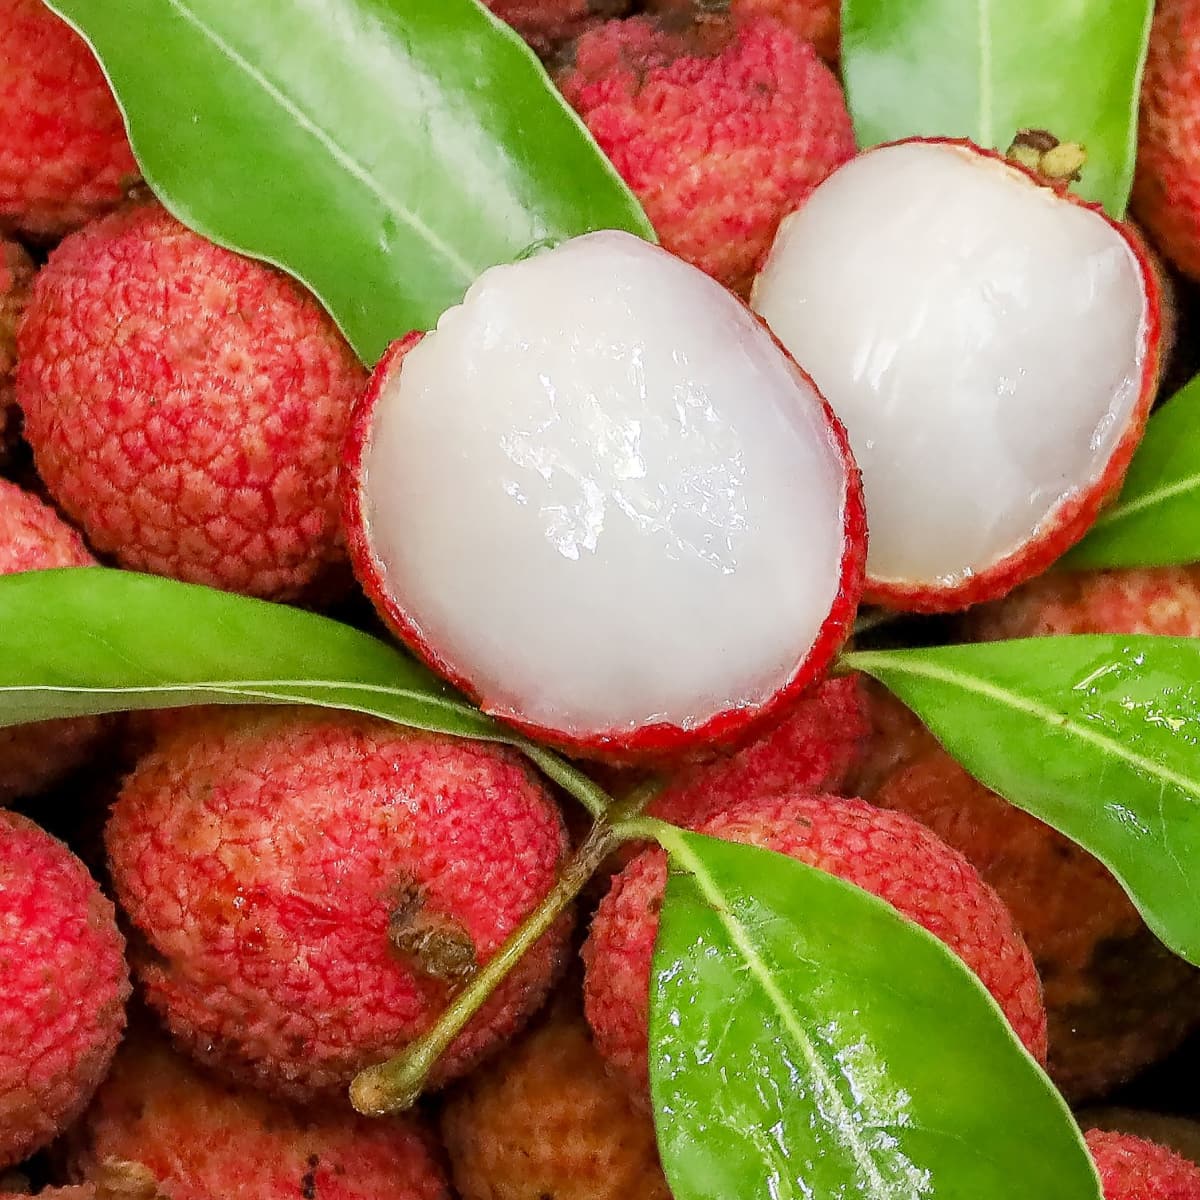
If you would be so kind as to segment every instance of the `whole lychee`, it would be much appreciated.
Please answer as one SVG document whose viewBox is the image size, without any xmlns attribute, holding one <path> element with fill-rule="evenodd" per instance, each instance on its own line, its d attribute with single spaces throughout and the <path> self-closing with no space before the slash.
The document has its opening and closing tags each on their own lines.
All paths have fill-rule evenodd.
<svg viewBox="0 0 1200 1200">
<path fill-rule="evenodd" d="M 979 783 L 929 737 L 927 748 L 898 765 L 871 797 L 874 802 L 915 818 L 966 857 L 1007 905 L 1032 954 L 1043 984 L 1048 1018 L 1050 1075 L 1069 1099 L 1077 1101 L 1103 1094 L 1171 1051 L 1200 1020 L 1200 973 L 1170 952 L 1151 934 L 1113 875 L 1087 851 L 1032 816 L 1011 805 Z"/>
<path fill-rule="evenodd" d="M 312 296 L 279 271 L 219 248 L 181 225 L 157 205 L 141 205 L 113 214 L 64 240 L 38 275 L 19 338 L 18 397 L 38 470 L 55 501 L 83 528 L 94 548 L 129 568 L 273 599 L 319 599 L 347 577 L 335 498 L 340 449 L 351 406 L 366 377 L 349 347 Z"/>
<path fill-rule="evenodd" d="M 103 720 L 90 716 L 0 728 L 0 805 L 44 791 L 84 763 L 97 746 L 105 728 Z M 5 480 L 0 480 L 0 575 L 44 569 L 93 566 L 95 562 L 78 534 L 36 497 Z"/>
<path fill-rule="evenodd" d="M 124 1176 L 132 1190 L 139 1184 L 170 1200 L 448 1200 L 449 1193 L 431 1136 L 415 1115 L 376 1121 L 357 1116 L 345 1104 L 295 1108 L 251 1090 L 237 1089 L 212 1078 L 159 1042 L 139 1034 L 123 1046 L 103 1087 L 68 1143 L 71 1177 L 110 1189 Z"/>
<path fill-rule="evenodd" d="M 516 30 L 539 54 L 547 55 L 564 42 L 577 36 L 608 18 L 619 17 L 628 11 L 631 0 L 485 0 L 489 9 Z"/>
<path fill-rule="evenodd" d="M 858 799 L 794 794 L 746 804 L 723 813 L 701 827 L 703 833 L 784 853 L 840 877 L 884 899 L 951 947 L 986 985 L 1031 1053 L 1045 1060 L 1046 1020 L 1034 964 L 1004 905 L 965 859 L 912 818 L 873 807 Z M 652 955 L 667 874 L 666 856 L 659 847 L 644 851 L 620 874 L 597 911 L 584 949 L 586 1013 L 601 1054 L 627 1080 L 637 1097 L 646 1096 L 649 989 Z"/>
<path fill-rule="evenodd" d="M 1098 1170 L 1105 1200 L 1200 1200 L 1200 1167 L 1158 1144 L 1122 1134 L 1093 1130 L 1086 1134 L 1086 1142 Z"/>
<path fill-rule="evenodd" d="M 647 1114 L 631 1104 L 626 1088 L 609 1074 L 593 1044 L 576 995 L 561 997 L 542 1020 L 495 1060 L 473 1074 L 449 1094 L 442 1113 L 441 1129 L 450 1159 L 454 1184 L 462 1200 L 607 1200 L 671 1200 L 658 1158 L 654 1127 Z"/>
<path fill-rule="evenodd" d="M 26 306 L 35 269 L 32 260 L 24 249 L 14 242 L 0 241 L 0 473 L 10 470 L 13 465 L 19 434 L 20 415 L 15 402 L 15 375 L 17 330 Z"/>
<path fill-rule="evenodd" d="M 823 58 L 833 63 L 839 56 L 841 0 L 649 0 L 647 7 L 651 12 L 688 15 L 697 20 L 712 19 L 714 15 L 728 13 L 736 22 L 750 21 L 765 17 L 773 18 L 784 24 L 805 40 L 812 43 Z"/>
<path fill-rule="evenodd" d="M 1135 179 L 1132 201 L 1134 214 L 1174 266 L 1193 278 L 1200 279 L 1200 64 L 1200 4 L 1193 0 L 1161 0 L 1156 4 L 1142 86 Z"/>
<path fill-rule="evenodd" d="M 769 20 L 747 23 L 707 22 L 684 28 L 642 17 L 609 23 L 577 40 L 570 62 L 556 76 L 559 86 L 645 209 L 664 247 L 745 295 L 782 219 L 801 204 L 826 176 L 855 153 L 853 130 L 840 86 L 811 45 L 785 26 Z"/>
<path fill-rule="evenodd" d="M 120 113 L 104 75 L 85 41 L 39 0 L 1 0 L 0 5 L 0 126 L 5 132 L 0 149 L 0 226 L 30 238 L 52 240 L 116 206 L 139 176 Z"/>
<path fill-rule="evenodd" d="M 397 341 L 381 361 L 353 417 L 342 484 L 344 518 L 355 574 L 389 626 L 428 664 L 501 721 L 574 754 L 620 761 L 683 759 L 744 741 L 781 716 L 824 675 L 849 630 L 860 586 L 865 536 L 856 471 L 840 428 L 812 383 L 738 299 L 694 267 L 627 233 L 602 230 L 485 272 L 430 333 Z"/>
<path fill-rule="evenodd" d="M 163 1015 L 176 1039 L 202 1061 L 282 1095 L 301 1099 L 342 1089 L 358 1071 L 401 1050 L 435 1021 L 454 992 L 540 902 L 556 881 L 566 847 L 560 815 L 552 799 L 515 754 L 502 748 L 407 730 L 358 715 L 279 709 L 201 712 L 166 725 L 156 746 L 129 775 L 111 814 L 105 837 L 119 902 L 145 938 L 145 949 L 134 948 L 135 967 L 151 1004 Z M 517 1028 L 541 1003 L 561 964 L 568 926 L 565 920 L 530 951 L 438 1063 L 438 1082 L 461 1074 Z"/>
<path fill-rule="evenodd" d="M 114 909 L 83 866 L 65 846 L 16 813 L 0 811 L 0 1040 L 0 1169 L 14 1164 L 51 1141 L 82 1111 L 106 1072 L 125 1025 L 124 1005 L 129 991 L 123 939 L 116 928 Z"/>
<path fill-rule="evenodd" d="M 1136 233 L 1069 192 L 1055 174 L 1077 161 L 1072 152 L 1033 132 L 1022 149 L 1048 173 L 1041 174 L 968 142 L 914 139 L 871 149 L 835 171 L 781 227 L 754 287 L 752 305 L 815 381 L 847 429 L 862 478 L 869 524 L 866 600 L 910 611 L 949 612 L 1002 596 L 1040 573 L 1082 538 L 1122 482 L 1157 390 L 1161 354 L 1162 304 L 1155 268 Z"/>
</svg>

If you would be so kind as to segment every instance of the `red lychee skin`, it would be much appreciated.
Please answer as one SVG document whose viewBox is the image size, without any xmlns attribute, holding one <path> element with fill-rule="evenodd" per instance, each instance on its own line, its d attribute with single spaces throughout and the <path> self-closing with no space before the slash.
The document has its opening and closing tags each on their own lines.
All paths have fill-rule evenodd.
<svg viewBox="0 0 1200 1200">
<path fill-rule="evenodd" d="M 0 473 L 10 468 L 13 449 L 18 437 L 19 415 L 15 400 L 15 375 L 17 330 L 28 300 L 35 269 L 33 262 L 26 251 L 16 243 L 0 240 Z"/>
<path fill-rule="evenodd" d="M 86 869 L 66 847 L 26 819 L 11 812 L 0 812 L 0 977 L 5 981 L 0 999 L 0 1171 L 50 1142 L 80 1113 L 105 1075 L 124 1028 L 124 1008 L 129 989 L 123 940 L 116 927 L 114 910 Z"/>
<path fill-rule="evenodd" d="M 624 1084 L 610 1076 L 595 1048 L 575 994 L 556 1002 L 550 1013 L 503 1054 L 451 1091 L 443 1109 L 441 1127 L 457 1192 L 465 1200 L 671 1200 L 658 1158 L 654 1127 L 648 1115 L 631 1103 Z"/>
<path fill-rule="evenodd" d="M 964 633 L 973 640 L 984 641 L 1060 635 L 1119 633 L 1200 638 L 1200 567 L 1160 567 L 1078 572 L 1055 572 L 1031 581 L 1002 601 L 973 609 L 964 619 Z"/>
<path fill-rule="evenodd" d="M 758 731 L 766 729 L 823 678 L 852 631 L 864 577 L 867 531 L 861 479 L 844 429 L 809 376 L 798 366 L 795 372 L 818 400 L 845 474 L 843 506 L 843 551 L 837 588 L 830 612 L 805 657 L 796 666 L 790 679 L 762 704 L 723 712 L 696 726 L 686 728 L 667 723 L 647 724 L 636 728 L 576 735 L 528 722 L 510 708 L 493 703 L 427 639 L 386 584 L 386 569 L 371 543 L 368 518 L 371 508 L 365 492 L 365 461 L 376 407 L 408 352 L 423 338 L 423 333 L 412 332 L 391 345 L 377 365 L 369 383 L 354 409 L 343 455 L 345 465 L 340 480 L 342 519 L 355 576 L 387 627 L 430 667 L 477 703 L 483 711 L 532 738 L 579 757 L 626 764 L 648 762 L 677 764 L 700 753 L 711 758 L 714 751 L 743 744 Z M 771 334 L 782 354 L 788 353 Z"/>
<path fill-rule="evenodd" d="M 116 206 L 141 175 L 127 140 L 122 118 L 105 77 L 86 43 L 39 0 L 1 0 L 0 5 L 0 126 L 5 131 L 0 156 L 0 227 L 36 240 L 53 240 Z"/>
<path fill-rule="evenodd" d="M 565 837 L 557 807 L 515 754 L 501 748 L 412 731 L 356 715 L 286 710 L 201 712 L 165 728 L 156 748 L 131 772 L 112 811 L 105 835 L 114 882 L 122 906 L 146 939 L 147 949 L 133 957 L 149 1000 L 190 1053 L 230 1075 L 297 1100 L 341 1090 L 358 1071 L 403 1049 L 441 1014 L 455 986 L 428 973 L 463 946 L 484 963 L 552 888 L 565 852 Z M 437 1065 L 436 1083 L 461 1074 L 513 1032 L 542 1001 L 561 963 L 570 921 L 564 918 L 522 961 Z M 399 941 L 423 929 L 435 939 L 423 958 Z"/>
<path fill-rule="evenodd" d="M 336 500 L 339 453 L 352 402 L 366 379 L 352 352 L 315 299 L 283 273 L 222 249 L 186 229 L 157 205 L 141 205 L 111 215 L 63 241 L 39 274 L 19 337 L 18 396 L 39 472 L 55 500 L 84 530 L 94 548 L 129 568 L 276 600 L 318 600 L 346 577 Z"/>
<path fill-rule="evenodd" d="M 735 22 L 751 21 L 766 17 L 775 19 L 788 27 L 806 41 L 811 42 L 825 61 L 835 62 L 840 55 L 840 0 L 728 0 L 715 4 L 710 0 L 650 0 L 646 7 L 651 12 L 689 16 L 700 21 L 712 18 L 714 12 L 727 11 Z"/>
<path fill-rule="evenodd" d="M 1167 951 L 1148 930 L 1120 885 L 1098 860 L 1055 830 L 1004 801 L 973 778 L 925 733 L 926 748 L 901 762 L 870 799 L 916 819 L 965 856 L 1003 900 L 1031 951 L 1043 984 L 1049 1029 L 1049 1073 L 1073 1103 L 1105 1094 L 1175 1048 L 1200 1020 L 1200 973 Z"/>
<path fill-rule="evenodd" d="M 1085 1135 L 1086 1143 L 1098 1170 L 1105 1200 L 1200 1200 L 1200 1168 L 1173 1152 L 1152 1142 L 1122 1134 L 1093 1130 Z"/>
<path fill-rule="evenodd" d="M 1132 202 L 1134 214 L 1173 265 L 1194 279 L 1200 279 L 1200 4 L 1194 0 L 1162 0 L 1156 5 L 1142 87 L 1137 162 Z"/>
<path fill-rule="evenodd" d="M 1051 182 L 997 152 L 962 139 L 936 138 L 909 138 L 888 145 L 921 144 L 955 146 L 982 159 L 995 161 L 1051 190 L 1067 202 L 1092 211 L 1105 221 L 1126 243 L 1137 262 L 1146 300 L 1145 345 L 1138 399 L 1099 479 L 1056 508 L 1045 526 L 1026 543 L 993 564 L 954 583 L 911 583 L 867 577 L 862 601 L 906 612 L 949 613 L 1003 597 L 1020 585 L 1043 573 L 1087 533 L 1105 506 L 1116 497 L 1141 437 L 1156 395 L 1162 360 L 1163 300 L 1158 271 L 1143 240 L 1130 225 L 1110 219 L 1100 205 L 1086 202 L 1061 183 Z"/>
<path fill-rule="evenodd" d="M 1044 1062 L 1046 1050 L 1046 1017 L 1034 964 L 1003 903 L 963 857 L 910 817 L 876 808 L 860 800 L 796 794 L 749 804 L 724 813 L 701 827 L 709 835 L 785 853 L 872 892 L 948 944 L 983 981 L 1030 1052 Z M 619 875 L 597 912 L 584 948 L 586 1013 L 601 1054 L 644 1101 L 647 1091 L 648 998 L 652 957 L 667 874 L 666 856 L 660 848 L 644 851 Z"/>
<path fill-rule="evenodd" d="M 624 15 L 630 7 L 628 0 L 485 0 L 489 9 L 498 17 L 510 25 L 541 55 L 549 54 L 559 45 L 594 27 L 606 19 Z"/>
<path fill-rule="evenodd" d="M 137 1036 L 122 1049 L 85 1119 L 70 1137 L 69 1162 L 73 1179 L 102 1181 L 122 1175 L 159 1184 L 159 1194 L 172 1200 L 425 1200 L 449 1200 L 449 1194 L 431 1136 L 415 1116 L 373 1120 L 356 1116 L 346 1103 L 296 1109 L 251 1090 L 233 1088 L 205 1074 L 157 1041 Z"/>
<path fill-rule="evenodd" d="M 571 63 L 556 75 L 558 84 L 615 167 L 641 201 L 664 247 L 745 296 L 782 219 L 801 205 L 825 177 L 855 154 L 853 131 L 840 85 L 809 43 L 784 26 L 768 19 L 740 25 L 704 23 L 682 33 L 645 17 L 610 23 L 578 39 Z"/>
<path fill-rule="evenodd" d="M 0 805 L 44 791 L 83 763 L 95 749 L 106 725 L 100 718 L 82 717 L 0 728 Z M 5 480 L 0 480 L 0 575 L 44 569 L 94 566 L 95 562 L 78 534 L 37 498 Z"/>
</svg>

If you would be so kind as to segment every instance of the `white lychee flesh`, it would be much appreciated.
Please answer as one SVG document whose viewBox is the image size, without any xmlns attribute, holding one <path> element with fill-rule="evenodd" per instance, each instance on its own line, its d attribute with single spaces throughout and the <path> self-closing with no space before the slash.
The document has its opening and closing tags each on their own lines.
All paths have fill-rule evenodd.
<svg viewBox="0 0 1200 1200">
<path fill-rule="evenodd" d="M 491 268 L 375 388 L 357 483 L 375 593 L 417 649 L 495 713 L 572 740 L 618 737 L 654 724 L 694 731 L 721 714 L 762 708 L 813 664 L 811 654 L 845 596 L 857 548 L 848 545 L 847 515 L 859 499 L 843 436 L 812 384 L 739 301 L 694 268 L 632 236 L 612 231 L 582 236 L 520 263 Z"/>
<path fill-rule="evenodd" d="M 870 541 L 867 570 L 871 583 L 950 589 L 1019 553 L 1038 537 L 1051 536 L 1062 510 L 1104 480 L 1108 464 L 1140 405 L 1148 338 L 1147 282 L 1143 264 L 1125 236 L 1100 213 L 1069 200 L 997 158 L 958 144 L 917 142 L 886 146 L 864 154 L 829 177 L 782 226 L 754 290 L 752 305 L 813 378 L 845 425 L 863 477 Z"/>
</svg>

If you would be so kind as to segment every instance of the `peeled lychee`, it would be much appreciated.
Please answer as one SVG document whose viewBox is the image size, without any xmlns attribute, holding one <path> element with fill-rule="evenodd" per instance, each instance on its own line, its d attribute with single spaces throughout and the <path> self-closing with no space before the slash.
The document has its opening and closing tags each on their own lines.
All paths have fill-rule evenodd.
<svg viewBox="0 0 1200 1200">
<path fill-rule="evenodd" d="M 1132 202 L 1135 215 L 1170 261 L 1185 274 L 1200 280 L 1200 4 L 1195 0 L 1160 0 L 1156 5 L 1142 87 L 1135 180 Z"/>
<path fill-rule="evenodd" d="M 18 396 L 39 473 L 56 502 L 83 528 L 94 548 L 129 568 L 273 599 L 318 599 L 346 578 L 336 496 L 340 449 L 351 407 L 366 378 L 349 347 L 313 297 L 279 271 L 219 248 L 183 226 L 157 205 L 142 205 L 109 216 L 64 241 L 38 275 L 19 339 Z"/>
<path fill-rule="evenodd" d="M 534 49 L 544 55 L 568 39 L 575 37 L 606 19 L 623 15 L 630 7 L 629 0 L 485 0 L 489 9 L 497 16 L 515 28 Z"/>
<path fill-rule="evenodd" d="M 687 15 L 702 21 L 728 13 L 735 21 L 744 22 L 768 16 L 786 25 L 802 38 L 812 43 L 822 57 L 831 62 L 837 59 L 839 53 L 841 14 L 840 0 L 650 0 L 646 7 L 652 12 Z"/>
<path fill-rule="evenodd" d="M 53 1139 L 82 1111 L 106 1072 L 125 1025 L 124 1006 L 129 990 L 123 940 L 117 929 L 113 909 L 81 862 L 61 843 L 21 816 L 0 810 L 0 1148 L 0 1170 L 18 1162 Z"/>
<path fill-rule="evenodd" d="M 113 878 L 120 903 L 146 940 L 133 959 L 149 1000 L 190 1053 L 230 1075 L 296 1099 L 338 1091 L 360 1070 L 398 1052 L 431 1026 L 457 991 L 555 885 L 566 842 L 557 806 L 519 758 L 507 749 L 408 730 L 361 716 L 305 710 L 197 712 L 165 726 L 157 745 L 129 774 L 105 831 Z M 438 1063 L 438 1082 L 462 1073 L 514 1031 L 541 1003 L 561 964 L 568 927 L 564 919 L 528 953 Z"/>
<path fill-rule="evenodd" d="M 1092 1130 L 1086 1134 L 1086 1142 L 1098 1170 L 1105 1200 L 1200 1200 L 1200 1167 L 1169 1150 L 1152 1142 L 1122 1134 Z"/>
<path fill-rule="evenodd" d="M 811 382 L 737 300 L 699 271 L 628 234 L 602 231 L 484 274 L 431 334 L 398 342 L 380 364 L 355 417 L 344 479 L 345 514 L 355 571 L 378 609 L 409 646 L 492 714 L 526 732 L 582 754 L 623 756 L 676 754 L 743 736 L 779 714 L 823 674 L 847 633 L 857 599 L 864 538 L 858 480 L 840 428 Z"/>
<path fill-rule="evenodd" d="M 0 240 L 0 473 L 11 468 L 18 439 L 20 416 L 15 400 L 15 375 L 17 330 L 27 302 L 35 268 L 27 252 L 16 243 Z"/>
<path fill-rule="evenodd" d="M 71 1135 L 68 1152 L 72 1177 L 113 1187 L 121 1178 L 171 1200 L 448 1200 L 448 1190 L 433 1142 L 420 1120 L 413 1116 L 375 1120 L 359 1117 L 345 1104 L 296 1109 L 253 1091 L 233 1088 L 208 1076 L 155 1040 L 138 1035 L 123 1047 L 86 1117 Z"/>
<path fill-rule="evenodd" d="M 872 149 L 832 175 L 782 227 L 754 288 L 753 305 L 815 381 L 847 428 L 863 476 L 870 536 L 866 598 L 895 608 L 946 612 L 1000 596 L 1045 569 L 1087 531 L 1104 502 L 1119 488 L 1158 385 L 1160 302 L 1156 275 L 1136 235 L 1069 193 L 1005 159 L 964 142 L 910 141 Z"/>
<path fill-rule="evenodd" d="M 963 857 L 913 819 L 856 800 L 793 793 L 728 810 L 701 827 L 703 833 L 784 853 L 840 877 L 888 901 L 904 915 L 941 939 L 981 978 L 1030 1052 L 1045 1061 L 1046 1019 L 1034 964 L 1003 903 Z M 649 991 L 652 955 L 667 874 L 666 856 L 660 848 L 646 850 L 619 874 L 596 914 L 583 954 L 586 965 L 585 1010 L 602 1056 L 626 1079 L 636 1096 L 646 1096 Z"/>
<path fill-rule="evenodd" d="M 607 1072 L 574 995 L 557 1001 L 548 1015 L 493 1062 L 480 1069 L 450 1093 L 442 1113 L 441 1130 L 450 1158 L 454 1185 L 464 1200 L 671 1200 L 658 1158 L 654 1127 L 648 1115 L 633 1105 L 624 1086 Z"/>
<path fill-rule="evenodd" d="M 101 718 L 81 717 L 0 728 L 0 805 L 44 791 L 84 763 L 96 747 L 106 725 Z M 5 480 L 0 480 L 0 575 L 44 569 L 94 566 L 95 562 L 79 535 L 36 497 Z"/>
<path fill-rule="evenodd" d="M 85 41 L 39 0 L 0 0 L 0 129 L 0 227 L 34 239 L 52 240 L 116 206 L 140 176 L 126 136 L 122 117 L 101 69 Z"/>
<path fill-rule="evenodd" d="M 688 27 L 644 17 L 612 22 L 578 39 L 569 63 L 556 76 L 561 89 L 644 207 L 665 248 L 697 266 L 732 289 L 745 295 L 782 219 L 805 201 L 815 186 L 855 153 L 853 130 L 840 85 L 810 44 L 783 24 L 768 20 L 747 23 L 705 22 Z"/>
</svg>

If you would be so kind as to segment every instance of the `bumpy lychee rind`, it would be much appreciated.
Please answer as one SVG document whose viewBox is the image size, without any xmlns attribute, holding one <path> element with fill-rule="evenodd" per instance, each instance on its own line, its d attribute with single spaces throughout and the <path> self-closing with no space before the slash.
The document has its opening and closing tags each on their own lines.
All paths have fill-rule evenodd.
<svg viewBox="0 0 1200 1200">
<path fill-rule="evenodd" d="M 1200 1167 L 1169 1150 L 1152 1142 L 1122 1134 L 1093 1130 L 1086 1134 L 1085 1140 L 1099 1173 L 1105 1200 L 1200 1200 Z"/>
<path fill-rule="evenodd" d="M 811 45 L 785 26 L 766 19 L 740 25 L 704 23 L 683 31 L 643 17 L 607 24 L 577 40 L 570 63 L 557 74 L 557 82 L 623 178 L 640 199 L 664 247 L 745 295 L 779 225 L 831 171 L 854 155 L 853 129 L 840 86 Z"/>
<path fill-rule="evenodd" d="M 32 259 L 22 247 L 14 242 L 0 241 L 0 473 L 9 470 L 18 439 L 19 415 L 15 399 L 15 377 L 17 331 L 28 300 L 35 269 Z"/>
<path fill-rule="evenodd" d="M 102 1185 L 124 1173 L 132 1185 L 141 1180 L 172 1200 L 446 1200 L 449 1194 L 431 1136 L 417 1116 L 372 1120 L 356 1116 L 345 1103 L 297 1109 L 252 1090 L 234 1088 L 207 1075 L 154 1039 L 139 1034 L 120 1050 L 110 1074 L 81 1124 L 72 1133 L 67 1150 L 72 1178 Z"/>
<path fill-rule="evenodd" d="M 546 55 L 567 40 L 576 37 L 607 19 L 624 15 L 630 7 L 629 0 L 486 0 L 487 6 L 494 14 L 514 28 L 539 54 Z"/>
<path fill-rule="evenodd" d="M 344 714 L 267 710 L 200 713 L 166 726 L 155 749 L 130 773 L 110 817 L 106 838 L 114 884 L 123 907 L 146 940 L 134 963 L 149 1000 L 191 1054 L 231 1076 L 297 1099 L 339 1091 L 361 1069 L 397 1053 L 432 1024 L 475 963 L 485 962 L 554 885 L 566 848 L 558 808 L 516 755 L 500 748 L 401 729 L 380 721 Z M 517 1028 L 540 1004 L 560 967 L 568 927 L 565 920 L 530 951 L 437 1065 L 438 1082 L 461 1074 Z"/>
<path fill-rule="evenodd" d="M 44 791 L 83 763 L 95 749 L 106 725 L 100 718 L 83 717 L 0 728 L 0 805 Z M 0 480 L 0 575 L 43 569 L 92 566 L 96 564 L 79 535 L 36 497 L 5 480 Z"/>
<path fill-rule="evenodd" d="M 1181 272 L 1200 280 L 1200 4 L 1193 0 L 1160 0 L 1155 9 L 1142 87 L 1138 137 L 1138 150 L 1132 204 L 1134 213 L 1160 249 Z"/>
<path fill-rule="evenodd" d="M 650 12 L 686 15 L 698 20 L 711 19 L 714 12 L 727 12 L 736 21 L 748 21 L 769 17 L 781 22 L 806 41 L 811 42 L 825 60 L 833 62 L 838 58 L 840 45 L 840 0 L 650 0 L 646 7 Z"/>
<path fill-rule="evenodd" d="M 186 229 L 157 205 L 141 205 L 114 214 L 65 239 L 39 274 L 19 337 L 18 396 L 38 470 L 55 501 L 83 528 L 94 548 L 129 568 L 277 600 L 320 599 L 346 578 L 335 492 L 340 450 L 351 406 L 366 378 L 352 351 L 312 296 L 283 273 L 220 248 Z"/>
<path fill-rule="evenodd" d="M 753 803 L 722 813 L 701 828 L 707 834 L 780 852 L 832 873 L 882 898 L 951 947 L 989 989 L 1026 1047 L 1043 1062 L 1046 1054 L 1046 1018 L 1034 963 L 1002 902 L 965 859 L 913 819 L 852 799 L 795 794 Z M 646 1096 L 649 989 L 652 955 L 667 875 L 666 855 L 656 847 L 640 854 L 618 877 L 596 913 L 584 951 L 586 1013 L 602 1056 L 626 1079 L 636 1096 Z"/>
<path fill-rule="evenodd" d="M 507 708 L 499 709 L 431 643 L 410 616 L 403 603 L 386 585 L 387 570 L 373 546 L 369 525 L 371 508 L 364 491 L 365 467 L 376 410 L 406 354 L 420 342 L 424 334 L 414 331 L 393 343 L 382 356 L 352 414 L 343 456 L 345 465 L 340 478 L 342 520 L 355 577 L 385 623 L 427 665 L 488 712 L 528 736 L 573 755 L 616 763 L 663 762 L 678 764 L 692 755 L 742 745 L 757 731 L 766 729 L 821 680 L 851 633 L 860 597 L 866 555 L 867 525 L 860 478 L 844 428 L 802 368 L 794 368 L 816 397 L 845 475 L 842 515 L 843 542 L 835 595 L 821 629 L 785 685 L 761 705 L 729 709 L 691 728 L 665 723 L 578 736 L 523 720 Z M 771 334 L 781 353 L 787 352 Z"/>
<path fill-rule="evenodd" d="M 578 998 L 574 995 L 557 1000 L 547 1016 L 496 1059 L 450 1092 L 441 1119 L 442 1135 L 450 1157 L 454 1185 L 463 1200 L 616 1200 L 671 1200 L 658 1158 L 654 1128 L 649 1116 L 631 1103 L 625 1086 L 607 1072 L 578 1006 Z"/>
<path fill-rule="evenodd" d="M 105 1075 L 124 1028 L 124 1008 L 129 989 L 123 940 L 116 926 L 114 909 L 85 868 L 65 846 L 19 815 L 0 811 L 0 977 L 4 982 L 0 1003 L 0 1169 L 15 1164 L 56 1137 L 80 1113 Z"/>
<path fill-rule="evenodd" d="M 0 5 L 0 126 L 5 130 L 0 152 L 0 227 L 33 239 L 53 240 L 116 206 L 140 175 L 127 139 L 121 114 L 98 63 L 82 38 L 38 0 L 4 0 Z"/>
</svg>

